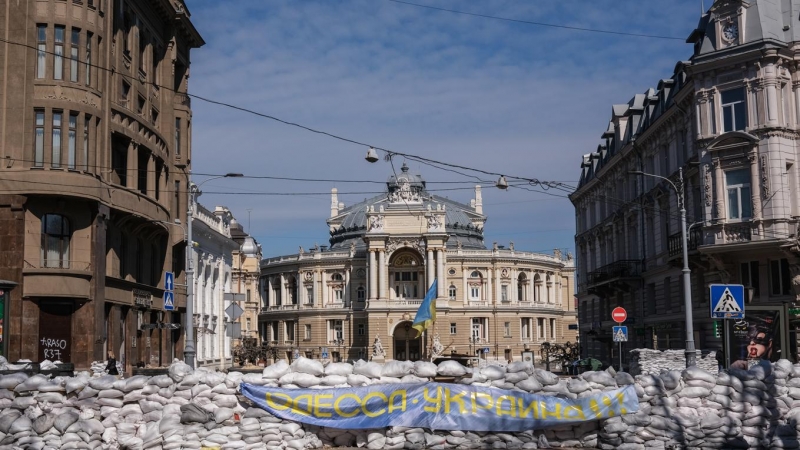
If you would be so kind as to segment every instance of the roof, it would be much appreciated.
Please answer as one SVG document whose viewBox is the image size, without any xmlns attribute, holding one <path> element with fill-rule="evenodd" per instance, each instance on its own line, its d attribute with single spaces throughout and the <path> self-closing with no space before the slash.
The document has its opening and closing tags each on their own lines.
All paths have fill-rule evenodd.
<svg viewBox="0 0 800 450">
<path fill-rule="evenodd" d="M 328 220 L 333 229 L 330 240 L 331 249 L 346 249 L 353 243 L 358 248 L 366 248 L 363 238 L 367 230 L 367 212 L 371 206 L 378 211 L 381 207 L 386 211 L 403 211 L 408 210 L 421 211 L 436 210 L 439 205 L 443 205 L 445 212 L 445 231 L 449 236 L 446 246 L 454 248 L 460 243 L 462 248 L 477 249 L 486 249 L 484 242 L 482 225 L 485 221 L 486 217 L 478 213 L 474 207 L 443 197 L 426 192 L 426 183 L 420 175 L 409 173 L 408 167 L 404 164 L 399 175 L 389 176 L 386 192 L 341 210 L 338 215 Z M 412 201 L 399 200 L 396 196 L 403 189 L 413 194 Z"/>
</svg>

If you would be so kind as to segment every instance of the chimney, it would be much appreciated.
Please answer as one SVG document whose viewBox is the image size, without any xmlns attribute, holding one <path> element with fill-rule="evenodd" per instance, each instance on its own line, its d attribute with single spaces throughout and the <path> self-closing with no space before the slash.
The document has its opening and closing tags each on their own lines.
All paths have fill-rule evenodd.
<svg viewBox="0 0 800 450">
<path fill-rule="evenodd" d="M 331 191 L 331 217 L 334 217 L 338 215 L 339 211 L 338 193 L 338 189 L 336 188 L 332 188 Z"/>
<path fill-rule="evenodd" d="M 475 212 L 479 214 L 483 214 L 482 205 L 482 201 L 481 186 L 477 185 L 475 187 Z"/>
</svg>

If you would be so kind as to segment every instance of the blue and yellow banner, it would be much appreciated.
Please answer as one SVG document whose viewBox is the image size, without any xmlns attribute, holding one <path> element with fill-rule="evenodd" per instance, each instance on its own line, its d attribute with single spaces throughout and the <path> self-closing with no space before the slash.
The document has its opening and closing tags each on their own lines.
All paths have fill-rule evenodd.
<svg viewBox="0 0 800 450">
<path fill-rule="evenodd" d="M 638 400 L 634 387 L 630 386 L 578 399 L 565 399 L 521 392 L 465 385 L 437 383 L 411 384 L 387 384 L 348 388 L 314 389 L 286 389 L 266 387 L 242 383 L 241 392 L 259 406 L 281 419 L 327 427 L 349 429 L 370 429 L 394 426 L 419 427 L 437 430 L 502 431 L 516 432 L 572 424 L 636 412 L 638 408 Z"/>
</svg>

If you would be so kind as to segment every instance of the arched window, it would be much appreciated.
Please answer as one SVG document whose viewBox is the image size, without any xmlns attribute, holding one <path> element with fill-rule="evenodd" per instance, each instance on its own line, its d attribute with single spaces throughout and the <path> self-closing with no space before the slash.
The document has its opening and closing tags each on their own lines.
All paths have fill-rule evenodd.
<svg viewBox="0 0 800 450">
<path fill-rule="evenodd" d="M 457 294 L 456 286 L 451 284 L 449 288 L 449 299 L 455 299 Z"/>
<path fill-rule="evenodd" d="M 470 275 L 471 278 L 481 278 L 481 276 L 480 272 L 476 271 L 473 271 Z"/>
<path fill-rule="evenodd" d="M 71 233 L 70 226 L 68 219 L 63 216 L 56 214 L 45 214 L 42 219 L 41 244 L 41 257 L 43 267 L 58 268 L 69 268 L 70 237 Z"/>
<path fill-rule="evenodd" d="M 527 285 L 528 281 L 524 273 L 520 273 L 518 277 L 517 290 L 517 301 L 527 301 Z"/>
<path fill-rule="evenodd" d="M 331 275 L 331 280 L 334 281 L 344 281 L 344 280 L 343 276 L 339 273 L 335 273 Z"/>
<path fill-rule="evenodd" d="M 482 277 L 480 271 L 474 271 L 470 273 L 469 288 L 469 300 L 478 301 L 482 299 Z"/>
<path fill-rule="evenodd" d="M 540 274 L 536 273 L 534 277 L 534 301 L 537 302 L 542 302 L 542 280 Z"/>
<path fill-rule="evenodd" d="M 554 295 L 553 282 L 551 276 L 548 274 L 546 278 L 546 282 L 547 302 L 549 303 L 553 303 L 554 301 Z"/>
</svg>

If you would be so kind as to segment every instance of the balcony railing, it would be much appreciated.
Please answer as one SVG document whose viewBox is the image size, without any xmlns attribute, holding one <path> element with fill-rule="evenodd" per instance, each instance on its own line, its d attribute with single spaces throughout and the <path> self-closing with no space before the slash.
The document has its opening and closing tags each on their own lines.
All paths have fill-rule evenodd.
<svg viewBox="0 0 800 450">
<path fill-rule="evenodd" d="M 680 232 L 669 236 L 668 241 L 669 256 L 673 257 L 682 255 L 683 247 L 682 233 Z M 688 251 L 696 250 L 703 242 L 703 233 L 701 228 L 692 228 L 688 233 Z"/>
<path fill-rule="evenodd" d="M 174 104 L 179 105 L 190 107 L 191 107 L 191 99 L 188 95 L 180 93 L 176 93 L 174 97 Z"/>
<path fill-rule="evenodd" d="M 603 266 L 598 269 L 587 274 L 587 283 L 588 287 L 594 286 L 621 278 L 638 278 L 641 273 L 641 261 L 637 260 L 620 260 L 613 263 Z"/>
</svg>

